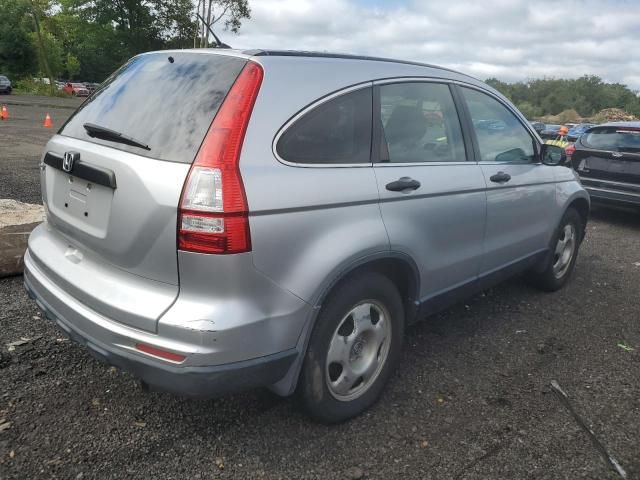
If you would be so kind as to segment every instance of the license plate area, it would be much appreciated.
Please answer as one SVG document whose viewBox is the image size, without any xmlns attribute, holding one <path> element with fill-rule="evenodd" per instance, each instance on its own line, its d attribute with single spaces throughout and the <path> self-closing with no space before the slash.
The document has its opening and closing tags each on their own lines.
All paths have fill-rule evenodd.
<svg viewBox="0 0 640 480">
<path fill-rule="evenodd" d="M 46 168 L 45 172 L 46 182 L 46 189 L 48 197 L 48 208 L 51 214 L 73 227 L 97 238 L 106 238 L 107 231 L 114 191 L 112 188 L 97 184 L 53 168 Z"/>
</svg>

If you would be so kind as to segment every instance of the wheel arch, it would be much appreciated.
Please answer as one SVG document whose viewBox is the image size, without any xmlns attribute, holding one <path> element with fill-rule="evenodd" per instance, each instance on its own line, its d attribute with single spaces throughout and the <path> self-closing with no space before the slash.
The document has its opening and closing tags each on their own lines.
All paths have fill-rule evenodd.
<svg viewBox="0 0 640 480">
<path fill-rule="evenodd" d="M 581 218 L 582 222 L 582 231 L 580 232 L 581 236 L 580 240 L 584 239 L 586 232 L 586 226 L 589 218 L 590 206 L 590 201 L 583 197 L 576 197 L 568 205 L 566 210 L 573 208 L 577 211 Z"/>
<path fill-rule="evenodd" d="M 378 272 L 388 277 L 398 289 L 403 301 L 403 305 L 405 309 L 405 318 L 410 324 L 413 319 L 412 315 L 416 314 L 417 301 L 419 297 L 420 281 L 419 269 L 416 263 L 409 255 L 399 252 L 388 251 L 382 253 L 370 255 L 359 259 L 333 273 L 321 287 L 318 293 L 314 298 L 314 305 L 318 311 L 334 288 L 354 275 L 367 271 Z"/>
<path fill-rule="evenodd" d="M 318 290 L 313 299 L 314 308 L 300 336 L 297 347 L 298 357 L 284 378 L 270 387 L 273 392 L 282 396 L 288 396 L 295 391 L 309 341 L 322 306 L 331 292 L 343 282 L 353 276 L 366 271 L 378 272 L 388 277 L 397 287 L 402 298 L 405 311 L 405 324 L 412 324 L 418 314 L 420 281 L 419 269 L 413 258 L 403 252 L 386 251 L 378 253 L 367 255 L 339 268 L 332 272 Z"/>
</svg>

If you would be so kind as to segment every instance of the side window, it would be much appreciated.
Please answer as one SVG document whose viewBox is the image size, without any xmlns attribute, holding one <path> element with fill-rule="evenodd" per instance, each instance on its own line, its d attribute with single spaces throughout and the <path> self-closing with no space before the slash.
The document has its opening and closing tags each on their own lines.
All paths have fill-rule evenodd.
<svg viewBox="0 0 640 480">
<path fill-rule="evenodd" d="M 372 128 L 372 88 L 366 88 L 339 96 L 320 105 L 307 113 L 286 130 L 277 143 L 276 150 L 281 158 L 290 162 L 308 164 L 337 164 L 370 163 Z"/>
<path fill-rule="evenodd" d="M 446 84 L 419 82 L 380 85 L 380 100 L 382 131 L 381 161 L 396 163 L 435 162 L 443 162 L 466 161 L 466 156 L 459 118 L 449 88 Z"/>
<path fill-rule="evenodd" d="M 520 122 L 515 115 L 502 104 L 488 95 L 472 89 L 462 88 L 463 95 L 467 104 L 472 120 L 478 143 L 481 161 L 514 162 L 533 162 L 535 158 L 534 142 L 533 138 L 527 130 Z"/>
</svg>

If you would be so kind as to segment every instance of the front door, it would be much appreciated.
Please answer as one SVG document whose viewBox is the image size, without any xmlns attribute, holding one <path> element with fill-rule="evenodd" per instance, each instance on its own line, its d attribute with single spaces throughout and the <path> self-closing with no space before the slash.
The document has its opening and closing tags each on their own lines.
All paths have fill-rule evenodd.
<svg viewBox="0 0 640 480">
<path fill-rule="evenodd" d="M 468 157 L 460 122 L 449 85 L 442 83 L 395 80 L 377 84 L 374 104 L 374 118 L 378 127 L 373 144 L 380 147 L 378 162 L 373 165 L 378 184 L 381 212 L 390 240 L 392 250 L 402 251 L 413 258 L 421 270 L 420 300 L 427 301 L 458 287 L 475 283 L 481 262 L 486 209 L 485 184 L 480 167 Z"/>
<path fill-rule="evenodd" d="M 481 267 L 481 275 L 486 276 L 528 259 L 547 248 L 554 228 L 555 193 L 554 167 L 540 164 L 537 151 L 537 141 L 519 118 L 504 104 L 496 98 L 474 89 L 459 87 L 471 118 L 476 154 L 485 178 L 487 193 L 487 218 L 484 256 Z"/>
</svg>

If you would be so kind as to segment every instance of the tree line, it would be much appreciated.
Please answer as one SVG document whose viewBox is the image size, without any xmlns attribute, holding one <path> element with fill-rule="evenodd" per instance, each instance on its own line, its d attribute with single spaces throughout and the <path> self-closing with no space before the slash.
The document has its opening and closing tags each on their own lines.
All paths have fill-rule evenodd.
<svg viewBox="0 0 640 480">
<path fill-rule="evenodd" d="M 132 56 L 145 51 L 172 48 L 188 48 L 208 45 L 209 35 L 200 18 L 212 25 L 219 21 L 232 31 L 237 32 L 243 19 L 251 18 L 248 0 L 200 0 L 197 4 L 192 0 L 0 0 L 0 73 L 15 78 L 36 76 L 100 82 Z"/>
<path fill-rule="evenodd" d="M 8 75 L 13 79 L 39 77 L 100 82 L 132 56 L 145 51 L 173 48 L 205 47 L 211 44 L 207 25 L 211 26 L 219 22 L 232 31 L 237 32 L 243 19 L 251 18 L 247 0 L 183 0 L 0 0 L 0 74 Z M 577 79 L 559 79 L 547 78 L 507 83 L 491 77 L 487 82 L 512 100 L 527 117 L 532 118 L 557 114 L 565 110 L 574 109 L 583 117 L 589 117 L 603 109 L 613 107 L 620 108 L 640 117 L 640 96 L 626 86 L 618 83 L 607 83 L 597 76 L 586 75 Z"/>
<path fill-rule="evenodd" d="M 576 79 L 558 79 L 552 78 L 536 79 L 513 83 L 506 83 L 495 78 L 491 78 L 485 81 L 510 99 L 527 118 L 534 118 L 550 115 L 556 115 L 564 110 L 575 109 L 581 117 L 590 117 L 605 108 L 620 108 L 636 116 L 640 116 L 640 98 L 637 92 L 633 91 L 625 85 L 618 83 L 606 83 L 600 77 L 592 75 L 585 75 Z"/>
</svg>

